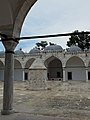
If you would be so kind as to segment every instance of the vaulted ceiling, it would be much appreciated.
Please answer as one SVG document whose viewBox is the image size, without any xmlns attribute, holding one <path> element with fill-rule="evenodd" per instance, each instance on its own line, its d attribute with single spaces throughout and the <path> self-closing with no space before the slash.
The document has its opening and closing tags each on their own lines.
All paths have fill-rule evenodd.
<svg viewBox="0 0 90 120">
<path fill-rule="evenodd" d="M 14 36 L 19 36 L 23 22 L 24 22 L 24 18 L 25 18 L 28 12 L 37 0 L 0 0 L 0 32 L 3 33 L 8 34 Z"/>
</svg>

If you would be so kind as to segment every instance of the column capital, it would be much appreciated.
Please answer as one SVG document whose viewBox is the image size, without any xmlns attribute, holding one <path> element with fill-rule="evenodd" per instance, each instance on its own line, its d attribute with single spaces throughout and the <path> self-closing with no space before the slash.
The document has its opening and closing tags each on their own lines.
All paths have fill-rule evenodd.
<svg viewBox="0 0 90 120">
<path fill-rule="evenodd" d="M 5 48 L 5 51 L 9 53 L 10 52 L 12 52 L 13 54 L 15 47 L 16 49 L 16 47 L 18 43 L 17 41 L 12 40 L 8 40 L 6 41 L 2 40 L 2 42 Z"/>
<path fill-rule="evenodd" d="M 88 70 L 88 67 L 85 67 L 85 70 Z"/>
</svg>

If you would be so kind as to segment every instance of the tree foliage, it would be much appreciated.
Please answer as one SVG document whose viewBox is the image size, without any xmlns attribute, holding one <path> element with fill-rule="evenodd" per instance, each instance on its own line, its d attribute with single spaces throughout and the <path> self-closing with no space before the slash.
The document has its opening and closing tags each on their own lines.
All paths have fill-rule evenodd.
<svg viewBox="0 0 90 120">
<path fill-rule="evenodd" d="M 43 49 L 48 45 L 47 41 L 43 41 L 36 43 L 36 45 L 39 50 L 40 48 Z"/>
<path fill-rule="evenodd" d="M 70 37 L 68 42 L 67 40 L 67 46 L 69 47 L 73 45 L 77 45 L 79 47 L 84 51 L 86 48 L 88 50 L 90 47 L 90 34 L 84 34 L 84 31 L 82 31 L 82 34 L 72 35 Z M 76 30 L 72 33 L 78 33 L 80 31 Z"/>
</svg>

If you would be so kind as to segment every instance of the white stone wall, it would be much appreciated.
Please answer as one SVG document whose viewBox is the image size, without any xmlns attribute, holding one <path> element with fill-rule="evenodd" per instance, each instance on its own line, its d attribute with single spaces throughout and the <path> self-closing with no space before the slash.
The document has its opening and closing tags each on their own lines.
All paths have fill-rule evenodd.
<svg viewBox="0 0 90 120">
<path fill-rule="evenodd" d="M 86 75 L 85 68 L 69 68 L 67 70 L 66 68 L 66 73 L 65 77 L 66 75 L 66 80 L 68 80 L 68 72 L 72 72 L 72 80 L 84 80 L 85 82 L 86 78 Z"/>
<path fill-rule="evenodd" d="M 14 69 L 14 80 L 19 81 L 23 81 L 23 69 Z"/>
<path fill-rule="evenodd" d="M 35 62 L 40 66 L 39 63 L 40 65 L 40 60 L 42 60 L 42 61 L 45 66 L 45 61 L 50 58 L 56 58 L 60 60 L 62 64 L 62 68 L 65 68 L 66 66 L 67 61 L 72 57 L 76 56 L 77 57 L 78 57 L 83 61 L 84 65 L 84 67 L 88 69 L 89 72 L 90 70 L 90 68 L 88 68 L 88 64 L 90 63 L 90 52 L 87 53 L 87 55 L 86 57 L 86 53 L 83 52 L 79 53 L 81 52 L 77 53 L 73 53 L 61 52 L 50 52 L 46 53 L 41 53 L 33 55 L 27 54 L 26 54 L 23 56 L 15 56 L 15 59 L 17 59 L 21 65 L 21 68 L 20 66 L 18 70 L 18 66 L 16 67 L 15 65 L 15 70 L 14 74 L 15 80 L 23 80 L 24 78 L 24 74 L 25 70 L 24 72 L 22 71 L 26 69 L 26 63 L 30 60 L 35 59 L 35 61 L 39 60 L 37 61 L 39 62 Z M 82 68 L 75 69 L 71 69 L 73 67 L 71 66 L 70 66 L 71 68 L 69 69 L 70 68 L 64 69 L 66 70 L 62 73 L 65 73 L 64 78 L 67 79 L 67 72 L 70 71 L 74 74 L 72 74 L 73 76 L 72 75 L 73 79 L 74 80 L 84 80 L 84 79 L 86 80 L 85 68 L 83 71 Z M 0 80 L 4 79 L 4 75 L 3 75 L 4 73 L 1 67 L 0 76 Z M 5 59 L 1 57 L 0 60 L 3 64 Z M 28 76 L 30 76 L 31 74 L 29 75 L 29 67 L 28 69 Z M 78 62 L 74 64 L 78 64 L 76 65 L 79 66 Z M 46 73 L 46 78 L 47 76 L 47 71 Z M 34 63 L 30 64 L 30 67 L 32 64 Z M 27 78 L 29 79 L 31 77 Z M 48 67 L 47 65 L 46 67 Z M 54 75 L 54 72 L 53 73 Z"/>
</svg>

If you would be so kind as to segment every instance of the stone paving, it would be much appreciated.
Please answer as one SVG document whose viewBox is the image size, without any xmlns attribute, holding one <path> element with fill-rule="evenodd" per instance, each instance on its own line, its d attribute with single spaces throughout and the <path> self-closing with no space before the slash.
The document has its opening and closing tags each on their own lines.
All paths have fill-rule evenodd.
<svg viewBox="0 0 90 120">
<path fill-rule="evenodd" d="M 12 114 L 14 115 L 4 116 L 0 116 L 0 120 L 78 120 L 80 119 L 72 118 L 68 118 L 58 117 L 46 116 L 36 115 L 22 114 Z"/>
<path fill-rule="evenodd" d="M 29 90 L 29 87 L 27 82 L 14 82 L 14 108 L 16 112 L 16 113 L 6 116 L 0 116 L 0 120 L 45 120 L 43 119 L 48 120 L 90 120 L 90 82 L 72 81 L 63 82 L 61 81 L 51 81 L 53 82 L 48 82 L 48 90 L 33 91 Z M 0 111 L 2 108 L 2 100 L 3 82 L 1 82 L 0 85 Z"/>
</svg>

